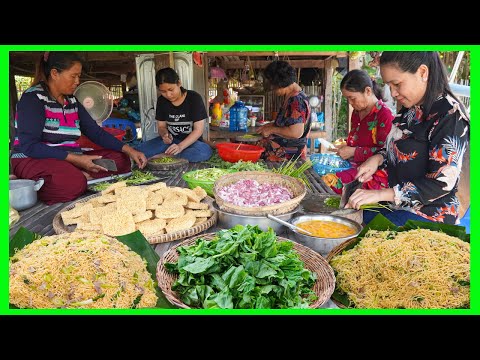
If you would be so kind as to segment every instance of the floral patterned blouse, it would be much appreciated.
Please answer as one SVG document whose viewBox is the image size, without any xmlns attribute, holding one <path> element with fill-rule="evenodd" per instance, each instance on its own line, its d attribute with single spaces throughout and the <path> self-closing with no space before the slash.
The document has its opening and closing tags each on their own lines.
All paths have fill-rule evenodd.
<svg viewBox="0 0 480 360">
<path fill-rule="evenodd" d="M 384 147 L 385 141 L 391 128 L 394 116 L 389 108 L 380 100 L 378 100 L 370 113 L 361 120 L 357 111 L 353 111 L 351 119 L 351 129 L 346 142 L 348 147 L 356 147 L 353 161 L 356 163 L 362 163 L 377 152 L 379 150 Z"/>
<path fill-rule="evenodd" d="M 378 152 L 384 157 L 389 179 L 389 186 L 395 190 L 395 204 L 397 209 L 407 210 L 432 221 L 453 224 L 457 221 L 459 201 L 455 195 L 462 166 L 463 156 L 469 142 L 469 119 L 462 104 L 449 95 L 442 95 L 437 98 L 425 120 L 421 120 L 423 112 L 422 106 L 415 106 L 411 108 L 402 108 L 393 121 L 392 129 L 387 138 L 386 147 Z"/>
<path fill-rule="evenodd" d="M 308 98 L 304 92 L 300 91 L 297 95 L 290 97 L 285 105 L 281 107 L 275 121 L 275 125 L 279 127 L 286 127 L 300 123 L 304 123 L 304 131 L 301 137 L 297 139 L 288 139 L 277 135 L 273 135 L 266 139 L 261 140 L 258 144 L 266 149 L 261 157 L 269 161 L 280 161 L 291 158 L 295 156 L 305 159 L 307 139 L 308 132 L 310 131 L 311 119 L 310 114 L 311 110 L 308 102 Z"/>
</svg>

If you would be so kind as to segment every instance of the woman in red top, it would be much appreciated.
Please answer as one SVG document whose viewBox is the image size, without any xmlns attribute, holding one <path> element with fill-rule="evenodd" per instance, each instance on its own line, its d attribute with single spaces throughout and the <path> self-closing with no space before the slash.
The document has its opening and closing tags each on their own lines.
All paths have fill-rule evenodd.
<svg viewBox="0 0 480 360">
<path fill-rule="evenodd" d="M 324 181 L 337 193 L 341 193 L 343 185 L 354 180 L 357 172 L 356 167 L 373 155 L 384 146 L 386 138 L 390 130 L 394 116 L 391 111 L 383 102 L 383 94 L 377 83 L 363 70 L 351 70 L 342 80 L 340 86 L 343 95 L 354 109 L 351 119 L 351 130 L 345 144 L 337 145 L 337 152 L 339 156 L 351 162 L 353 168 L 337 173 L 324 176 Z M 388 176 L 384 170 L 378 170 L 370 181 L 363 183 L 363 189 L 378 189 L 388 187 Z"/>
</svg>

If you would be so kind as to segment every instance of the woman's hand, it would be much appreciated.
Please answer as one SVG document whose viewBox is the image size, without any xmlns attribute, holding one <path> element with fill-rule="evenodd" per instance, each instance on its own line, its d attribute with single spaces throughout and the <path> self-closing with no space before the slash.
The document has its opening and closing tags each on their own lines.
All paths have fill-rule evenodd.
<svg viewBox="0 0 480 360">
<path fill-rule="evenodd" d="M 90 172 L 97 173 L 100 171 L 109 171 L 101 166 L 100 166 L 93 163 L 92 160 L 101 159 L 103 156 L 95 155 L 86 155 L 72 154 L 68 154 L 65 160 L 71 163 L 78 168 L 83 169 Z"/>
<path fill-rule="evenodd" d="M 260 134 L 264 137 L 267 137 L 273 134 L 273 131 L 275 127 L 274 123 L 271 123 L 263 125 L 260 128 L 256 129 L 256 133 Z"/>
<path fill-rule="evenodd" d="M 340 146 L 336 146 L 337 150 L 337 154 L 343 159 L 346 160 L 350 158 L 354 157 L 355 152 L 356 148 L 345 145 L 338 145 Z"/>
<path fill-rule="evenodd" d="M 368 159 L 357 168 L 357 174 L 355 178 L 356 179 L 357 179 L 361 182 L 365 182 L 371 180 L 373 175 L 377 170 L 383 160 L 383 158 L 381 155 L 377 154 L 378 155 L 374 155 Z"/>
<path fill-rule="evenodd" d="M 165 152 L 165 154 L 170 155 L 176 155 L 180 154 L 183 150 L 183 146 L 182 148 L 181 144 L 172 144 Z"/>
<path fill-rule="evenodd" d="M 128 145 L 124 145 L 122 148 L 122 152 L 126 153 L 137 165 L 140 169 L 142 169 L 146 166 L 147 162 L 147 159 L 143 152 L 141 152 L 133 148 Z"/>
<path fill-rule="evenodd" d="M 358 189 L 352 194 L 348 200 L 348 202 L 345 206 L 345 208 L 349 208 L 360 209 L 360 206 L 367 204 L 373 204 L 378 203 L 382 201 L 386 201 L 393 202 L 395 194 L 393 188 L 383 188 L 385 189 L 375 190 Z"/>
<path fill-rule="evenodd" d="M 346 203 L 345 208 L 353 208 L 359 210 L 361 205 L 379 203 L 377 202 L 382 201 L 381 190 L 373 190 L 357 189 L 350 197 L 347 204 Z"/>
<path fill-rule="evenodd" d="M 173 138 L 171 134 L 167 132 L 163 136 L 162 134 L 162 139 L 165 144 L 171 144 L 173 142 Z"/>
</svg>

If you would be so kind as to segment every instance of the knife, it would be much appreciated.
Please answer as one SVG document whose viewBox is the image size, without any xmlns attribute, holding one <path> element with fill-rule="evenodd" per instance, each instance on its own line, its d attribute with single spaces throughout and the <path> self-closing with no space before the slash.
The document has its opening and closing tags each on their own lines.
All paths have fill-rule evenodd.
<svg viewBox="0 0 480 360">
<path fill-rule="evenodd" d="M 110 159 L 96 159 L 92 160 L 92 162 L 97 165 L 101 166 L 109 171 L 117 171 L 117 167 L 115 161 Z"/>
<path fill-rule="evenodd" d="M 363 183 L 362 183 L 358 180 L 353 180 L 353 181 L 344 185 L 342 192 L 342 194 L 339 207 L 341 209 L 343 209 L 348 202 L 348 201 L 351 196 L 357 189 L 361 187 Z"/>
</svg>

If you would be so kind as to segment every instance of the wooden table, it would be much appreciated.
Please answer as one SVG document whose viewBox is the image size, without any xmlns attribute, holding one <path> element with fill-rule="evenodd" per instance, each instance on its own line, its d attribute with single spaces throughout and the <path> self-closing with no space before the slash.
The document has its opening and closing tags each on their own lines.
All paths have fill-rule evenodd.
<svg viewBox="0 0 480 360">
<path fill-rule="evenodd" d="M 237 136 L 242 136 L 248 134 L 256 134 L 255 130 L 259 127 L 249 127 L 247 128 L 247 132 L 243 131 L 236 131 L 234 132 L 227 129 L 216 127 L 210 125 L 209 132 L 209 140 L 214 139 L 229 139 L 233 142 Z"/>
</svg>

